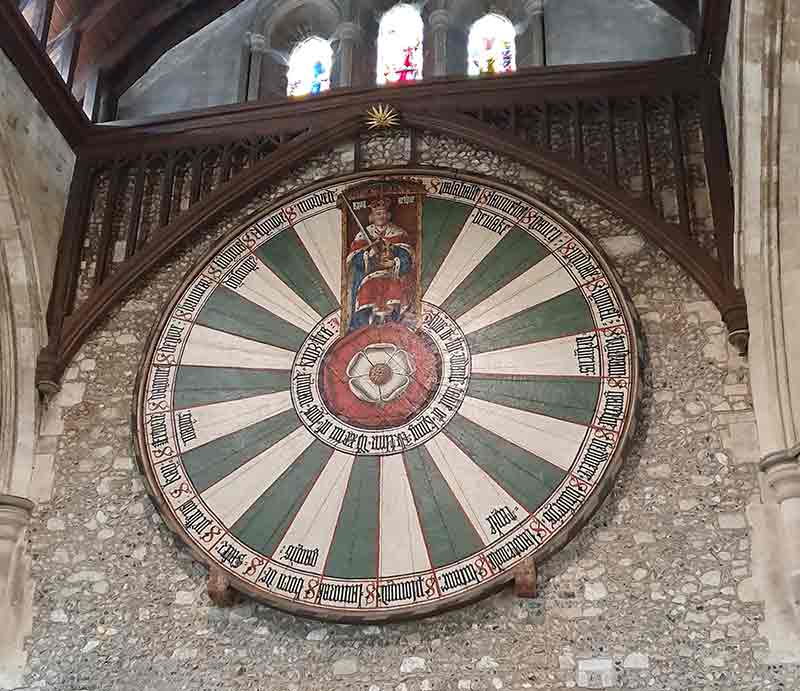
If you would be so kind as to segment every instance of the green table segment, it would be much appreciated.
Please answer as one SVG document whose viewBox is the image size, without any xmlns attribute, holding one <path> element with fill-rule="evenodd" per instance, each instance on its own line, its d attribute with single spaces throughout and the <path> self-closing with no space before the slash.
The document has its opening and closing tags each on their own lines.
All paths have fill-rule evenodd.
<svg viewBox="0 0 800 691">
<path fill-rule="evenodd" d="M 637 341 L 632 313 L 610 268 L 578 230 L 531 198 L 486 180 L 422 170 L 360 174 L 318 183 L 258 214 L 202 260 L 174 296 L 152 336 L 138 381 L 134 421 L 136 444 L 145 477 L 165 519 L 211 568 L 223 572 L 235 589 L 297 614 L 343 621 L 374 621 L 428 614 L 472 601 L 509 580 L 520 560 L 544 558 L 566 542 L 609 486 L 633 427 L 639 382 Z"/>
</svg>

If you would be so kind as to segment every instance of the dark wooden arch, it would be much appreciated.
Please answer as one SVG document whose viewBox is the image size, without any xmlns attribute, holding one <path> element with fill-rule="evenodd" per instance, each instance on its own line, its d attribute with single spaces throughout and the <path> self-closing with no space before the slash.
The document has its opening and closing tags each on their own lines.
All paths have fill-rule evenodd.
<svg viewBox="0 0 800 691">
<path fill-rule="evenodd" d="M 445 118 L 431 114 L 410 112 L 405 115 L 405 120 L 410 126 L 426 129 L 437 133 L 456 137 L 474 145 L 506 155 L 533 169 L 551 176 L 606 207 L 642 232 L 644 236 L 662 249 L 679 263 L 701 286 L 708 295 L 722 311 L 726 303 L 726 292 L 720 277 L 720 269 L 709 256 L 696 252 L 675 233 L 675 226 L 666 222 L 658 216 L 644 203 L 607 184 L 602 177 L 569 159 L 551 152 L 545 153 L 523 144 L 516 138 L 491 130 L 464 116 L 450 115 Z"/>
<path fill-rule="evenodd" d="M 40 356 L 37 378 L 40 389 L 45 392 L 55 389 L 64 369 L 91 332 L 128 293 L 142 277 L 169 257 L 172 252 L 198 229 L 213 222 L 226 212 L 245 202 L 262 188 L 312 156 L 328 149 L 338 143 L 358 137 L 364 126 L 363 112 L 351 112 L 277 146 L 274 154 L 259 162 L 203 199 L 194 199 L 191 207 L 172 222 L 158 236 L 120 264 L 114 274 L 98 284 L 88 300 L 67 316 L 70 292 L 74 296 L 76 277 L 63 269 L 57 276 L 48 316 L 48 324 L 51 340 Z M 558 180 L 606 208 L 641 231 L 644 236 L 678 262 L 698 283 L 719 308 L 730 329 L 742 328 L 740 322 L 745 319 L 741 296 L 728 281 L 728 273 L 717 259 L 704 252 L 673 224 L 666 222 L 652 208 L 573 160 L 549 151 L 539 150 L 519 138 L 496 129 L 473 117 L 451 113 L 431 112 L 418 105 L 405 103 L 402 112 L 403 125 L 414 132 L 425 131 L 456 138 L 478 147 L 496 152 Z M 83 188 L 71 196 L 64 226 L 86 214 L 88 190 Z M 76 257 L 72 257 L 64 266 L 77 267 Z M 723 261 L 729 254 L 720 250 L 719 254 Z M 79 245 L 72 251 L 80 253 Z M 419 165 L 415 159 L 410 165 Z"/>
</svg>

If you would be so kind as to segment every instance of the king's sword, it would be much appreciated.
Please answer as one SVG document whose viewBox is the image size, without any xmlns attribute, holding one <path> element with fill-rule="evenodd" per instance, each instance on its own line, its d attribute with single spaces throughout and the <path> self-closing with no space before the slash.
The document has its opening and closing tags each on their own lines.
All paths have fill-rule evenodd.
<svg viewBox="0 0 800 691">
<path fill-rule="evenodd" d="M 350 213 L 355 221 L 359 229 L 368 240 L 370 235 L 365 228 L 359 219 L 346 196 L 342 193 L 341 197 Z M 369 249 L 378 243 L 383 241 L 383 238 L 379 236 L 367 244 L 365 249 Z"/>
</svg>

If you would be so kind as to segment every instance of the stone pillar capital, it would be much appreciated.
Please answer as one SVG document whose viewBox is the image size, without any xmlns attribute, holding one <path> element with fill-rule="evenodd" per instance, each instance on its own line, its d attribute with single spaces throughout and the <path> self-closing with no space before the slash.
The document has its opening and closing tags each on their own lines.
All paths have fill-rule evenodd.
<svg viewBox="0 0 800 691">
<path fill-rule="evenodd" d="M 337 27 L 335 34 L 335 38 L 341 41 L 351 41 L 356 42 L 360 41 L 363 33 L 361 26 L 354 22 L 347 21 L 339 24 Z"/>
<path fill-rule="evenodd" d="M 18 496 L 0 494 L 0 612 L 6 603 L 9 583 L 13 566 L 13 558 L 20 540 L 28 524 L 34 506 L 33 502 Z"/>
<path fill-rule="evenodd" d="M 447 29 L 451 23 L 451 13 L 445 9 L 438 9 L 430 12 L 428 19 L 428 24 L 433 32 Z"/>
<path fill-rule="evenodd" d="M 24 637 L 30 633 L 30 611 L 29 558 L 25 557 L 25 542 L 23 538 L 34 506 L 33 502 L 18 496 L 0 494 L 0 621 L 4 622 L 0 628 L 0 683 L 5 688 L 14 688 L 21 684 L 25 658 L 23 647 Z"/>
<path fill-rule="evenodd" d="M 353 75 L 354 53 L 356 44 L 360 42 L 362 37 L 362 30 L 360 25 L 354 22 L 348 21 L 344 21 L 338 25 L 334 36 L 339 42 L 339 50 L 336 58 L 338 61 L 338 79 L 335 85 L 339 87 L 348 87 L 352 86 Z"/>
<path fill-rule="evenodd" d="M 27 499 L 11 495 L 6 495 L 0 494 L 0 542 L 9 540 L 15 541 L 27 525 L 34 507 L 34 503 Z"/>
<path fill-rule="evenodd" d="M 760 470 L 765 473 L 767 482 L 774 491 L 779 505 L 789 499 L 800 499 L 800 443 L 792 448 L 771 453 L 765 456 L 760 463 Z"/>
<path fill-rule="evenodd" d="M 524 11 L 527 16 L 531 17 L 542 14 L 544 10 L 544 0 L 527 0 L 524 5 Z"/>
<path fill-rule="evenodd" d="M 248 38 L 250 47 L 253 52 L 264 53 L 268 47 L 266 38 L 263 35 L 255 33 L 249 33 Z"/>
</svg>

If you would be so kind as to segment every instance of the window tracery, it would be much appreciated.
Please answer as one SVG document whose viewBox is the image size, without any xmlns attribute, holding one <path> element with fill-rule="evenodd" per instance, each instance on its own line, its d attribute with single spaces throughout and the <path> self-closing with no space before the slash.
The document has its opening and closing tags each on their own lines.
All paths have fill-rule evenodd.
<svg viewBox="0 0 800 691">
<path fill-rule="evenodd" d="M 287 78 L 287 95 L 296 97 L 317 94 L 330 88 L 330 78 L 332 62 L 332 50 L 329 42 L 317 36 L 312 36 L 304 40 L 295 47 L 290 54 Z"/>
<path fill-rule="evenodd" d="M 474 76 L 485 74 L 507 73 L 515 71 L 516 67 L 515 44 L 516 31 L 510 20 L 503 16 L 495 13 L 489 13 L 474 22 L 470 30 L 468 40 L 468 74 Z"/>
<path fill-rule="evenodd" d="M 378 37 L 378 60 L 376 81 L 378 85 L 408 82 L 422 79 L 423 43 L 424 25 L 418 9 L 410 4 L 400 3 L 389 10 L 381 19 Z"/>
</svg>

